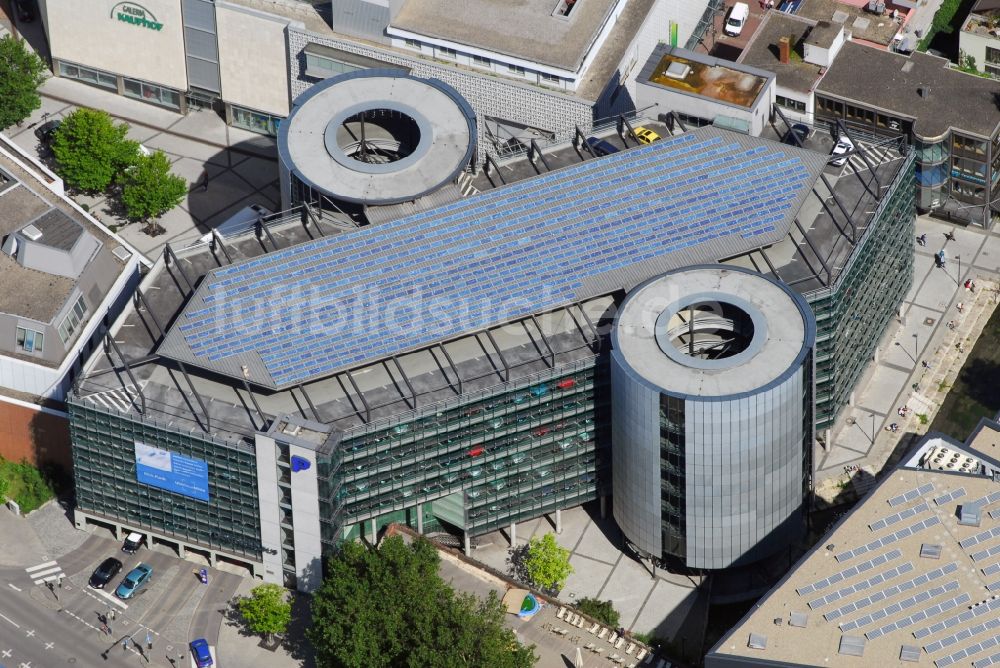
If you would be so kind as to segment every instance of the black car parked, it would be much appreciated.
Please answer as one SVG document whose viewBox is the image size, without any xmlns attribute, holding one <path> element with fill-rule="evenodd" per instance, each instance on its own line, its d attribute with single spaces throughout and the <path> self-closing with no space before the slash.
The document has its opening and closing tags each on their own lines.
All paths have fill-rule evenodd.
<svg viewBox="0 0 1000 668">
<path fill-rule="evenodd" d="M 56 130 L 62 125 L 62 119 L 54 119 L 46 122 L 36 128 L 34 132 L 37 139 L 44 144 L 50 143 Z"/>
<path fill-rule="evenodd" d="M 103 561 L 93 573 L 89 581 L 89 586 L 96 589 L 103 589 L 109 581 L 113 579 L 121 570 L 123 566 L 122 562 L 112 557 L 109 557 Z"/>
</svg>

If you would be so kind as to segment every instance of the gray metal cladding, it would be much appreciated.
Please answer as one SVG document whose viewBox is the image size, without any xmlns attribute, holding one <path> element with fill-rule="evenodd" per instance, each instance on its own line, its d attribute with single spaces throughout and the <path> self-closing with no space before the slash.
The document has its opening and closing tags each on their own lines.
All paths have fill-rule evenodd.
<svg viewBox="0 0 1000 668">
<path fill-rule="evenodd" d="M 637 547 L 654 556 L 662 555 L 661 520 L 661 493 L 659 415 L 659 393 L 647 385 L 631 380 L 626 364 L 616 350 L 611 352 L 612 400 L 612 411 L 615 418 L 612 425 L 612 440 L 615 445 L 612 450 L 613 516 L 626 537 Z"/>
<path fill-rule="evenodd" d="M 770 390 L 732 400 L 701 401 L 690 397 L 685 402 L 686 428 L 686 506 L 687 544 L 686 564 L 691 567 L 717 569 L 756 561 L 780 550 L 800 534 L 802 527 L 804 434 L 803 389 L 804 372 L 801 368 Z"/>
</svg>

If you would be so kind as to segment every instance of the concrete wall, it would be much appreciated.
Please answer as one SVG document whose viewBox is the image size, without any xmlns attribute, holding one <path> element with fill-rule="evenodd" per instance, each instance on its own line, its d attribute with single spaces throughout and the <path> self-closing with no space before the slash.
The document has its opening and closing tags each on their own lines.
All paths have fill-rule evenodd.
<svg viewBox="0 0 1000 668">
<path fill-rule="evenodd" d="M 801 368 L 783 382 L 769 390 L 736 399 L 716 401 L 688 398 L 685 402 L 687 566 L 698 568 L 719 569 L 759 560 L 785 547 L 802 534 L 803 491 L 802 482 L 804 443 L 811 443 L 804 431 L 804 394 L 811 394 L 811 388 L 803 388 L 805 374 Z"/>
<path fill-rule="evenodd" d="M 308 592 L 316 590 L 322 582 L 322 551 L 316 453 L 312 450 L 299 446 L 289 444 L 289 458 L 298 456 L 311 462 L 309 469 L 291 472 L 291 488 L 296 577 L 298 590 Z"/>
<path fill-rule="evenodd" d="M 5 397 L 0 397 L 0 456 L 13 461 L 26 460 L 34 465 L 54 464 L 60 466 L 68 473 L 72 470 L 72 459 L 70 446 L 69 423 L 65 414 L 56 411 L 44 410 L 40 407 Z"/>
<path fill-rule="evenodd" d="M 613 516 L 627 539 L 641 549 L 658 558 L 662 555 L 660 433 L 660 396 L 657 391 L 632 376 L 628 366 L 617 350 L 611 352 L 612 386 L 612 458 Z"/>
<path fill-rule="evenodd" d="M 222 96 L 229 103 L 280 116 L 287 116 L 289 112 L 289 84 L 286 27 L 290 20 L 222 2 L 216 2 L 216 12 Z"/>
<path fill-rule="evenodd" d="M 962 31 L 959 36 L 959 50 L 965 54 L 974 58 L 977 70 L 985 73 L 986 53 L 987 46 L 1000 50 L 1000 38 L 993 37 L 988 35 L 982 35 Z"/>
<path fill-rule="evenodd" d="M 258 500 L 260 516 L 261 542 L 265 549 L 262 556 L 263 566 L 262 578 L 267 582 L 283 585 L 283 576 L 281 552 L 280 510 L 278 504 L 278 472 L 276 460 L 277 450 L 274 439 L 258 433 L 255 440 L 256 468 L 258 488 Z"/>
<path fill-rule="evenodd" d="M 181 90 L 187 90 L 183 29 L 179 0 L 143 0 L 139 3 L 123 3 L 116 0 L 47 0 L 46 5 L 49 42 L 53 59 L 74 62 Z M 157 30 L 121 21 L 117 17 L 124 5 L 147 9 L 147 18 L 153 17 L 163 27 Z"/>
</svg>

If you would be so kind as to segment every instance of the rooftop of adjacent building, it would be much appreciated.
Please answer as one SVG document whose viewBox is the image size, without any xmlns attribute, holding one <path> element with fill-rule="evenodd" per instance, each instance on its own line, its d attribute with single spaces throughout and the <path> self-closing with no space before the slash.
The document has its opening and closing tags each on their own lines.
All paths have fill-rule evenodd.
<svg viewBox="0 0 1000 668">
<path fill-rule="evenodd" d="M 951 68 L 947 59 L 915 51 L 908 56 L 889 52 L 849 41 L 843 47 L 834 62 L 817 87 L 816 92 L 879 109 L 900 117 L 914 119 L 913 131 L 919 137 L 931 140 L 940 138 L 951 129 L 988 138 L 992 138 L 1000 127 L 1000 81 L 976 76 Z"/>
<path fill-rule="evenodd" d="M 1000 660 L 997 630 L 1000 607 L 1000 490 L 995 473 L 1000 461 L 980 455 L 980 466 L 970 473 L 944 470 L 927 457 L 944 443 L 961 458 L 973 454 L 969 444 L 979 439 L 998 440 L 1000 425 L 986 420 L 965 445 L 939 435 L 928 435 L 905 461 L 892 471 L 827 534 L 709 653 L 705 664 L 712 667 L 714 654 L 743 660 L 724 665 L 757 665 L 761 662 L 800 666 L 846 666 L 898 665 L 927 655 L 938 668 L 960 662 L 984 666 Z"/>
<path fill-rule="evenodd" d="M 802 45 L 811 40 L 819 28 L 816 22 L 795 15 L 777 11 L 771 11 L 766 13 L 759 27 L 740 55 L 737 62 L 772 72 L 776 75 L 778 86 L 807 94 L 811 92 L 821 76 L 822 68 L 818 65 L 804 61 L 802 54 Z M 783 37 L 789 37 L 791 53 L 788 62 L 781 63 L 779 41 Z M 830 24 L 830 30 L 820 29 L 816 39 L 825 41 L 830 33 L 835 37 L 840 28 Z"/>
<path fill-rule="evenodd" d="M 66 198 L 49 188 L 51 179 L 19 152 L 15 146 L 0 135 L 0 233 L 7 251 L 15 250 L 13 242 L 17 242 L 17 252 L 0 252 L 0 275 L 6 288 L 0 292 L 0 312 L 40 323 L 49 324 L 63 309 L 74 288 L 97 277 L 101 277 L 99 282 L 107 289 L 124 270 L 131 253 L 112 235 L 100 228 Z M 67 254 L 78 251 L 86 255 L 76 260 L 85 263 L 76 277 L 64 261 Z M 52 255 L 23 262 L 18 261 L 19 254 L 27 253 L 30 246 L 47 249 Z M 95 309 L 106 294 L 85 295 Z M 22 356 L 36 363 L 47 363 L 35 356 Z M 39 269 L 47 264 L 52 264 L 52 272 Z"/>
<path fill-rule="evenodd" d="M 764 93 L 768 81 L 774 78 L 773 74 L 745 64 L 740 64 L 687 50 L 660 44 L 653 52 L 640 73 L 638 81 L 748 109 L 754 107 Z"/>
<path fill-rule="evenodd" d="M 914 11 L 898 5 L 882 16 L 877 16 L 867 10 L 867 2 L 842 2 L 838 0 L 807 0 L 798 4 L 796 13 L 801 16 L 810 20 L 841 24 L 852 34 L 853 39 L 865 41 L 875 45 L 886 47 L 891 44 Z"/>
<path fill-rule="evenodd" d="M 404 0 L 390 21 L 391 28 L 481 49 L 573 72 L 580 69 L 604 27 L 623 0 L 467 0 L 457 3 L 450 0 Z"/>
<path fill-rule="evenodd" d="M 409 0 L 399 13 L 406 23 L 397 27 L 409 30 L 406 26 L 421 26 L 433 32 L 423 34 L 459 44 L 468 44 L 518 59 L 561 67 L 558 63 L 583 62 L 598 34 L 588 32 L 596 21 L 603 25 L 601 12 L 612 12 L 616 0 L 578 0 L 569 17 L 552 15 L 561 1 L 524 0 L 514 4 L 490 0 L 456 3 L 439 0 L 429 3 L 422 0 Z M 307 32 L 326 37 L 351 39 L 413 60 L 424 57 L 409 49 L 393 49 L 386 34 L 389 23 L 389 10 L 378 3 L 355 0 L 330 4 L 330 0 L 227 0 L 233 4 L 274 14 L 302 24 Z M 590 63 L 582 74 L 574 91 L 553 90 L 554 94 L 570 95 L 593 102 L 603 93 L 630 44 L 649 14 L 656 0 L 628 0 L 613 21 L 613 25 Z M 480 76 L 506 78 L 475 68 L 468 68 Z M 453 63 L 434 61 L 443 66 L 462 67 Z M 548 19 L 542 21 L 535 15 L 542 11 Z M 512 15 L 520 17 L 523 21 L 513 21 Z"/>
<path fill-rule="evenodd" d="M 1000 0 L 979 0 L 973 6 L 962 27 L 962 31 L 983 35 L 988 35 L 1000 39 Z"/>
</svg>

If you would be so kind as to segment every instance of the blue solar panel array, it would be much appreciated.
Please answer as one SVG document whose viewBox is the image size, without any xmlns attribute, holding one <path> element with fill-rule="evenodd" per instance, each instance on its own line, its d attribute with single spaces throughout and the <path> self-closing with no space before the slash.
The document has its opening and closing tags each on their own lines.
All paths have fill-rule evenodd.
<svg viewBox="0 0 1000 668">
<path fill-rule="evenodd" d="M 815 179 L 815 169 L 796 152 L 772 143 L 715 132 L 683 134 L 645 147 L 584 163 L 381 225 L 280 250 L 212 273 L 202 289 L 203 302 L 193 302 L 179 320 L 179 329 L 195 360 L 210 363 L 257 352 L 278 388 L 309 381 L 347 368 L 577 301 L 587 277 L 627 268 L 699 245 L 734 238 L 749 240 L 773 232 L 793 214 L 792 206 Z"/>
</svg>

